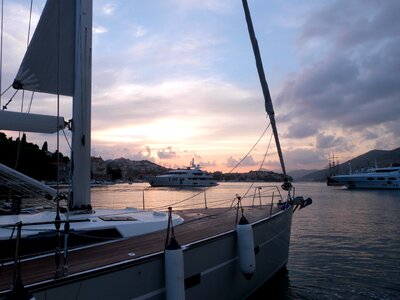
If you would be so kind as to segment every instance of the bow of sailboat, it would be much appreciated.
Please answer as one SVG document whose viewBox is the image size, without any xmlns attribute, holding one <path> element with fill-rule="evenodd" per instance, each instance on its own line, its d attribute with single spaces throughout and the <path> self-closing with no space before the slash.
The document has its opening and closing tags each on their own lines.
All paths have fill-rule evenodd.
<svg viewBox="0 0 400 300">
<path fill-rule="evenodd" d="M 57 209 L 51 212 L 43 211 L 32 216 L 16 215 L 4 217 L 0 226 L 2 247 L 8 251 L 7 257 L 2 257 L 5 267 L 0 280 L 0 296 L 21 293 L 22 283 L 36 296 L 42 297 L 62 295 L 68 298 L 67 291 L 75 291 L 70 297 L 84 299 L 89 297 L 112 298 L 141 298 L 186 297 L 215 298 L 219 293 L 217 287 L 223 290 L 228 298 L 245 297 L 287 264 L 293 210 L 310 205 L 310 200 L 295 196 L 287 175 L 275 120 L 275 115 L 247 3 L 243 0 L 243 5 L 256 60 L 265 102 L 277 148 L 284 177 L 283 189 L 289 193 L 283 197 L 279 188 L 251 185 L 246 192 L 229 199 L 229 204 L 222 207 L 212 207 L 204 198 L 205 208 L 175 209 L 175 214 L 163 212 L 128 209 L 116 211 L 92 209 L 90 202 L 91 95 L 92 25 L 92 0 L 48 0 L 13 84 L 13 88 L 73 97 L 72 104 L 73 119 L 69 125 L 72 131 L 71 172 L 72 190 L 65 195 L 56 192 Z M 57 131 L 66 126 L 58 111 L 56 117 L 26 117 L 26 122 L 41 122 L 40 129 Z M 15 130 L 29 130 L 28 126 L 15 123 Z M 0 122 L 2 129 L 11 129 L 9 122 Z M 58 204 L 66 199 L 68 204 L 64 211 Z M 51 247 L 44 250 L 40 247 L 48 242 Z M 177 294 L 173 292 L 174 287 L 180 290 Z M 254 186 L 254 195 L 248 194 Z M 173 204 L 181 205 L 184 201 L 178 201 Z M 38 247 L 38 251 L 25 251 Z M 11 114 L 2 113 L 10 119 Z M 244 203 L 252 199 L 251 205 Z"/>
</svg>

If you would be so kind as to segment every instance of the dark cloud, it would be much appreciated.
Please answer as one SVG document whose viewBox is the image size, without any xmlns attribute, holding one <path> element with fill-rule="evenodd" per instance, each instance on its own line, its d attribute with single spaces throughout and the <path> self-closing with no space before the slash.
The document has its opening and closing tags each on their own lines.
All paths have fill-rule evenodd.
<svg viewBox="0 0 400 300">
<path fill-rule="evenodd" d="M 372 132 L 367 130 L 365 130 L 363 134 L 363 138 L 367 140 L 373 140 L 378 138 L 379 136 L 376 132 Z"/>
<path fill-rule="evenodd" d="M 400 10 L 400 2 L 396 0 L 388 0 L 383 2 L 363 0 L 358 0 L 348 1 L 338 0 L 329 5 L 320 8 L 312 13 L 304 24 L 302 32 L 298 39 L 300 43 L 305 44 L 317 39 L 324 39 L 324 41 L 330 41 L 337 49 L 347 48 L 367 44 L 372 44 L 397 35 L 400 30 L 400 25 L 398 17 L 398 13 Z"/>
<path fill-rule="evenodd" d="M 157 154 L 160 159 L 168 159 L 175 158 L 177 154 L 176 153 L 176 152 L 172 150 L 172 147 L 167 147 L 167 148 L 157 151 Z"/>
<path fill-rule="evenodd" d="M 240 163 L 240 167 L 247 167 L 256 166 L 260 164 L 260 163 L 255 161 L 251 155 L 247 157 Z M 236 166 L 237 166 L 241 159 L 234 159 L 233 157 L 229 157 L 226 162 L 225 165 L 232 168 Z"/>
<path fill-rule="evenodd" d="M 293 124 L 289 127 L 287 132 L 284 136 L 284 137 L 293 138 L 304 138 L 315 135 L 318 131 L 318 127 L 314 124 L 307 122 L 307 120 L 301 120 L 301 122 L 296 123 L 298 124 Z"/>
<path fill-rule="evenodd" d="M 148 146 L 146 146 L 144 151 L 143 149 L 140 153 L 141 156 L 147 158 L 145 159 L 149 159 L 151 156 L 152 152 L 150 147 Z"/>
<path fill-rule="evenodd" d="M 284 156 L 286 167 L 289 169 L 297 169 L 306 168 L 310 165 L 314 164 L 318 164 L 322 165 L 328 162 L 328 156 L 326 152 L 322 150 L 317 150 L 309 148 L 296 148 L 298 149 L 293 149 L 285 151 Z"/>
<path fill-rule="evenodd" d="M 91 154 L 93 156 L 100 156 L 104 159 L 114 159 L 118 157 L 121 157 L 129 159 L 138 161 L 143 160 L 147 160 L 155 163 L 155 159 L 151 156 L 152 152 L 151 148 L 147 146 L 141 150 L 136 147 L 122 147 L 119 145 L 111 146 L 99 143 L 99 145 L 92 147 Z"/>
<path fill-rule="evenodd" d="M 304 68 L 286 80 L 276 100 L 285 108 L 290 131 L 288 137 L 304 137 L 318 132 L 315 127 L 314 133 L 311 124 L 318 126 L 319 132 L 327 130 L 346 130 L 372 138 L 371 132 L 378 129 L 394 133 L 397 129 L 389 124 L 400 122 L 400 48 L 400 20 L 397 15 L 400 10 L 400 1 L 379 1 L 336 1 L 331 5 L 311 13 L 303 26 L 299 39 L 300 51 L 313 60 L 303 61 Z M 325 148 L 334 146 L 338 142 L 333 136 L 317 135 L 317 147 Z M 396 140 L 400 142 L 397 135 Z"/>
<path fill-rule="evenodd" d="M 326 135 L 323 133 L 321 133 L 316 136 L 316 145 L 315 145 L 317 149 L 327 149 L 338 148 L 343 150 L 347 149 L 348 151 L 350 147 L 347 144 L 346 140 L 342 137 L 337 137 L 333 135 Z"/>
<path fill-rule="evenodd" d="M 213 167 L 217 166 L 217 164 L 215 160 L 213 161 L 200 161 L 199 164 L 201 167 Z"/>
</svg>

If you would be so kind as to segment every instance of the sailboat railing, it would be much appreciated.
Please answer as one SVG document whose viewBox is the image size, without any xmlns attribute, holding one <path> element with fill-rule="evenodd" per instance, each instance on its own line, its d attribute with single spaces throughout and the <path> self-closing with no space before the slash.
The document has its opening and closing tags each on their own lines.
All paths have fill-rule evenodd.
<svg viewBox="0 0 400 300">
<path fill-rule="evenodd" d="M 88 218 L 84 219 L 81 219 L 65 220 L 52 221 L 34 222 L 27 222 L 23 223 L 21 222 L 15 223 L 0 225 L 1 228 L 12 228 L 19 225 L 19 223 L 20 223 L 21 227 L 31 226 L 44 225 L 50 225 L 58 223 L 60 224 L 71 223 L 77 223 L 88 222 L 92 221 Z"/>
</svg>

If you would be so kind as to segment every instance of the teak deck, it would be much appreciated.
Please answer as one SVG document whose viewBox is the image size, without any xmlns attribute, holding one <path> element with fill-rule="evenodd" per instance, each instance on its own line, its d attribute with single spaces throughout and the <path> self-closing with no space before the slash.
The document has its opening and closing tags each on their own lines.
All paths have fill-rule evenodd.
<svg viewBox="0 0 400 300">
<path fill-rule="evenodd" d="M 93 269 L 112 264 L 134 259 L 164 250 L 166 235 L 166 229 L 152 233 L 136 237 L 134 237 L 72 251 L 68 253 L 68 273 L 71 274 Z M 174 211 L 174 213 L 179 214 L 185 221 L 174 228 L 176 239 L 182 245 L 188 244 L 235 229 L 236 213 L 236 209 L 222 208 L 211 208 L 207 209 L 198 209 Z M 28 260 L 21 262 L 21 275 L 23 283 L 26 285 L 41 281 L 53 279 L 55 275 L 56 267 L 54 255 L 50 255 L 45 257 Z M 14 264 L 8 264 L 0 267 L 0 292 L 7 290 L 12 286 L 14 274 Z M 246 207 L 244 213 L 249 222 L 253 222 L 265 218 L 270 215 L 270 206 L 257 206 L 253 207 Z"/>
</svg>

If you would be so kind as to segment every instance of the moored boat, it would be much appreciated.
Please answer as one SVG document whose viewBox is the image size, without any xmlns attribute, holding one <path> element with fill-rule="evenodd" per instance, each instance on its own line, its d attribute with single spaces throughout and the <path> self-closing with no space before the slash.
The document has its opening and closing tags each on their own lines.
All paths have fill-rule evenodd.
<svg viewBox="0 0 400 300">
<path fill-rule="evenodd" d="M 395 166 L 380 168 L 375 168 L 369 169 L 364 172 L 356 173 L 345 175 L 337 175 L 328 177 L 329 185 L 343 185 L 350 189 L 400 189 L 400 166 L 394 165 Z"/>
<path fill-rule="evenodd" d="M 1 241 L 8 254 L 3 257 L 0 281 L 0 297 L 48 299 L 182 299 L 186 297 L 192 299 L 245 298 L 287 264 L 293 212 L 310 204 L 312 200 L 295 197 L 293 187 L 288 180 L 278 137 L 272 103 L 264 75 L 260 73 L 266 108 L 276 143 L 285 180 L 281 187 L 286 196 L 279 196 L 279 202 L 272 201 L 282 192 L 273 190 L 272 195 L 263 195 L 269 202 L 260 200 L 258 205 L 245 205 L 243 197 L 238 194 L 230 207 L 161 211 L 145 211 L 133 209 L 103 211 L 92 208 L 90 200 L 90 164 L 92 0 L 48 0 L 14 83 L 14 88 L 73 97 L 72 150 L 72 176 L 71 192 L 63 194 L 59 191 L 46 188 L 46 194 L 52 196 L 57 205 L 56 210 L 29 213 L 15 212 L 0 217 Z M 55 132 L 66 126 L 62 118 L 0 111 L 0 129 L 44 132 Z M 242 0 L 259 71 L 262 67 L 249 13 L 247 2 Z M 42 185 L 17 173 L 13 173 L 15 180 L 27 182 L 38 189 L 44 189 Z M 40 246 L 45 241 L 49 241 L 50 248 L 31 251 L 32 245 Z M 23 122 L 16 121 L 21 117 Z M 12 124 L 6 120 L 14 120 Z"/>
<path fill-rule="evenodd" d="M 201 171 L 200 165 L 194 163 L 194 158 L 191 162 L 190 166 L 184 169 L 176 169 L 168 171 L 168 173 L 156 176 L 150 179 L 149 182 L 152 187 L 209 187 L 219 185 L 214 178 L 209 174 L 202 170 Z"/>
</svg>

